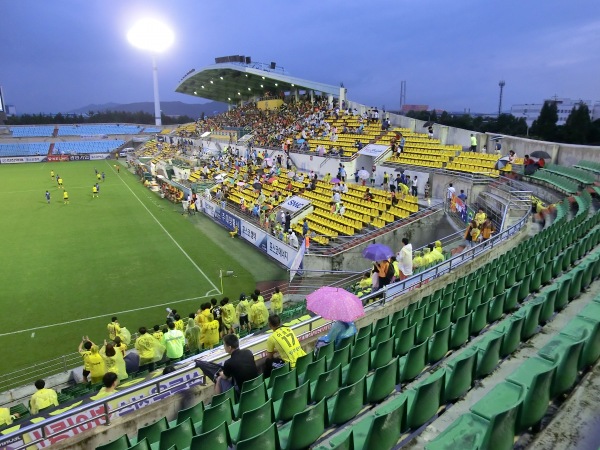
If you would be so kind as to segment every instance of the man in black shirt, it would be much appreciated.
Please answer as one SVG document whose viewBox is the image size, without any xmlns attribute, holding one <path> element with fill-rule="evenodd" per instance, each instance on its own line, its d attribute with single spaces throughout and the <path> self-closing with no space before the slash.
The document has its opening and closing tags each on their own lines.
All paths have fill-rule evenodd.
<svg viewBox="0 0 600 450">
<path fill-rule="evenodd" d="M 253 355 L 251 351 L 247 349 L 239 349 L 239 339 L 235 334 L 230 334 L 223 337 L 224 349 L 230 355 L 230 359 L 226 360 L 223 365 L 223 369 L 215 381 L 215 395 L 225 391 L 229 389 L 233 386 L 239 392 L 244 382 L 255 378 L 259 375 Z"/>
</svg>

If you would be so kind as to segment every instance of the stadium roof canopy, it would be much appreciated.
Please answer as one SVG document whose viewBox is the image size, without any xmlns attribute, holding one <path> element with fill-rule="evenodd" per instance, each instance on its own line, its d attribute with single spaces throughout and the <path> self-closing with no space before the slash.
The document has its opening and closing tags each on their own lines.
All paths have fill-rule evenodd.
<svg viewBox="0 0 600 450">
<path fill-rule="evenodd" d="M 330 94 L 336 97 L 340 96 L 340 87 L 306 80 L 290 76 L 282 69 L 274 66 L 276 64 L 228 62 L 214 64 L 197 71 L 192 70 L 184 76 L 177 87 L 176 92 L 227 103 L 235 103 L 251 101 L 269 96 L 278 97 L 280 92 L 292 92 L 296 89 L 300 91 L 312 91 L 324 94 Z"/>
</svg>

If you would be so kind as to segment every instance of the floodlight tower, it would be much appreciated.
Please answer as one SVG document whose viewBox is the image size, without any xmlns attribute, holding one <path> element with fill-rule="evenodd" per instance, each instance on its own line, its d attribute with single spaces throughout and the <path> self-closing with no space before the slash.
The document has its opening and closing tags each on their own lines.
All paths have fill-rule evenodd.
<svg viewBox="0 0 600 450">
<path fill-rule="evenodd" d="M 498 116 L 500 116 L 502 111 L 502 107 L 503 91 L 505 85 L 505 81 L 504 80 L 500 80 L 502 81 L 499 81 L 500 92 L 499 99 Z"/>
<path fill-rule="evenodd" d="M 168 49 L 172 44 L 174 40 L 174 35 L 171 29 L 164 24 L 154 19 L 142 19 L 135 24 L 128 32 L 127 37 L 131 44 L 143 50 L 150 51 L 152 55 L 153 69 L 154 98 L 155 116 L 155 123 L 158 127 L 162 125 L 158 83 L 158 75 L 156 59 L 156 54 L 161 53 Z"/>
</svg>

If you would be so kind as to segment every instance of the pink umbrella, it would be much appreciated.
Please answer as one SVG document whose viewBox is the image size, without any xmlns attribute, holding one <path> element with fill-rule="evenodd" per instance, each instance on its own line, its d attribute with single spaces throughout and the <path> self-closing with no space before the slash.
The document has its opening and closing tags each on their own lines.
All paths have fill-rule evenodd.
<svg viewBox="0 0 600 450">
<path fill-rule="evenodd" d="M 359 297 L 349 292 L 342 288 L 323 286 L 307 296 L 307 308 L 311 311 L 326 319 L 333 320 L 337 320 L 347 322 L 351 322 L 364 315 L 364 308 L 362 302 Z"/>
</svg>

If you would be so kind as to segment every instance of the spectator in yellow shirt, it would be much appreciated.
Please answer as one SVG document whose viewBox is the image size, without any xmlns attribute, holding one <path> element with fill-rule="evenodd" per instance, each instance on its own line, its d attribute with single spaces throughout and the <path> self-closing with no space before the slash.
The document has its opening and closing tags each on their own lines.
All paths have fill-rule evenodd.
<svg viewBox="0 0 600 450">
<path fill-rule="evenodd" d="M 154 325 L 153 330 L 152 336 L 157 340 L 159 341 L 162 339 L 163 333 L 160 329 L 160 326 L 158 325 Z"/>
<path fill-rule="evenodd" d="M 218 344 L 220 336 L 219 335 L 220 326 L 219 321 L 213 318 L 213 319 L 206 323 L 203 328 L 203 347 L 206 349 L 213 349 L 214 345 Z"/>
<path fill-rule="evenodd" d="M 193 318 L 189 318 L 185 331 L 185 336 L 188 350 L 192 352 L 196 352 L 201 346 L 200 340 L 201 334 L 201 329 L 196 323 Z"/>
<path fill-rule="evenodd" d="M 91 349 L 93 344 L 84 336 L 81 341 L 78 350 L 83 359 L 84 365 L 83 371 L 82 373 L 84 382 L 88 383 L 88 377 L 90 374 L 90 369 L 89 362 L 86 360 L 91 353 Z"/>
<path fill-rule="evenodd" d="M 185 331 L 185 326 L 184 322 L 181 318 L 179 314 L 175 314 L 174 319 L 175 319 L 174 324 L 175 322 L 175 329 L 180 331 L 183 332 Z"/>
<path fill-rule="evenodd" d="M 261 295 L 261 291 L 257 289 L 255 289 L 254 294 L 257 296 L 258 300 L 259 301 L 264 303 L 265 301 L 264 297 Z"/>
<path fill-rule="evenodd" d="M 283 295 L 280 291 L 279 287 L 276 287 L 274 293 L 271 298 L 271 310 L 272 314 L 281 314 L 281 313 L 283 309 Z"/>
<path fill-rule="evenodd" d="M 114 345 L 110 343 L 107 344 L 104 340 L 104 346 L 100 350 L 100 354 L 104 361 L 105 367 L 107 372 L 112 372 L 117 374 L 119 380 L 124 380 L 128 378 L 126 367 L 122 352 L 118 349 L 115 349 Z"/>
<path fill-rule="evenodd" d="M 119 334 L 121 330 L 121 329 L 116 316 L 113 316 L 110 323 L 107 326 L 107 330 L 109 335 L 109 339 L 114 341 L 114 340 Z"/>
<path fill-rule="evenodd" d="M 13 422 L 13 420 L 17 419 L 21 416 L 17 413 L 15 413 L 11 415 L 10 412 L 9 408 L 0 408 L 0 427 L 7 425 L 11 425 Z"/>
<path fill-rule="evenodd" d="M 118 376 L 113 372 L 107 372 L 104 376 L 102 380 L 103 386 L 100 390 L 95 396 L 91 397 L 91 399 L 96 400 L 112 395 L 116 390 L 117 385 L 118 387 L 119 381 Z"/>
<path fill-rule="evenodd" d="M 103 359 L 99 352 L 98 347 L 92 343 L 92 346 L 90 350 L 90 353 L 87 357 L 87 363 L 89 367 L 91 378 L 91 384 L 99 383 L 106 372 L 105 364 Z"/>
<path fill-rule="evenodd" d="M 267 322 L 269 317 L 269 313 L 264 303 L 265 302 L 260 302 L 256 294 L 252 294 L 251 297 L 253 301 L 252 305 L 251 305 L 249 317 L 251 326 L 254 328 L 261 328 L 267 325 Z"/>
<path fill-rule="evenodd" d="M 139 370 L 146 370 L 153 371 L 155 367 L 155 362 L 162 359 L 165 349 L 158 339 L 148 333 L 146 327 L 140 327 L 138 331 L 140 336 L 136 339 L 135 346 L 140 358 L 139 366 Z M 162 332 L 161 337 L 162 339 Z"/>
<path fill-rule="evenodd" d="M 249 331 L 251 330 L 251 326 L 249 321 L 250 305 L 243 292 L 240 296 L 240 300 L 237 306 L 237 314 L 239 318 L 240 329 L 246 329 Z"/>
<path fill-rule="evenodd" d="M 41 379 L 35 382 L 35 386 L 37 390 L 32 396 L 30 400 L 30 410 L 31 414 L 38 414 L 40 410 L 53 406 L 58 406 L 58 402 L 57 393 L 53 389 L 49 389 L 45 388 L 45 381 Z"/>
<path fill-rule="evenodd" d="M 266 347 L 267 354 L 264 373 L 265 377 L 269 376 L 273 368 L 280 367 L 288 362 L 291 368 L 295 368 L 297 359 L 302 356 L 306 355 L 294 333 L 291 329 L 282 325 L 280 317 L 277 314 L 268 318 L 269 327 L 273 332 L 267 340 Z M 278 357 L 273 356 L 276 352 Z"/>
</svg>

